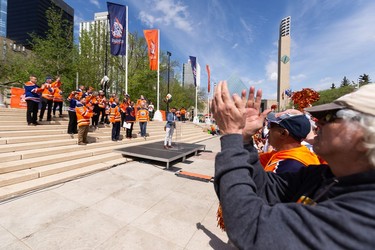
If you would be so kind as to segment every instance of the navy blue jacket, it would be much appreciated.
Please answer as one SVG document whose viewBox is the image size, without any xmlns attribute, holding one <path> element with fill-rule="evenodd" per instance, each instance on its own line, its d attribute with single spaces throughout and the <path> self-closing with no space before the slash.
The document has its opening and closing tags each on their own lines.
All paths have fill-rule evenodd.
<svg viewBox="0 0 375 250">
<path fill-rule="evenodd" d="M 375 249 L 375 170 L 338 178 L 334 176 L 327 165 L 310 166 L 303 168 L 298 172 L 278 174 L 265 172 L 258 159 L 258 151 L 251 145 L 243 145 L 242 135 L 231 135 L 221 136 L 221 143 L 222 151 L 216 155 L 214 186 L 222 207 L 224 221 L 229 238 L 240 249 Z M 316 205 L 306 205 L 296 202 L 303 196 L 308 197 L 314 201 Z"/>
</svg>

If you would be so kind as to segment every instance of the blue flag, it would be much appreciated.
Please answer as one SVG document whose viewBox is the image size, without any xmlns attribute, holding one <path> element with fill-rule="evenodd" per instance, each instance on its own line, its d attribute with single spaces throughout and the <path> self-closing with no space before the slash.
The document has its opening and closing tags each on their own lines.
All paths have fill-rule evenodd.
<svg viewBox="0 0 375 250">
<path fill-rule="evenodd" d="M 107 6 L 109 15 L 110 27 L 110 40 L 111 54 L 116 56 L 119 55 L 126 55 L 126 25 L 127 19 L 126 12 L 127 6 L 117 4 L 109 2 L 107 2 Z"/>
<path fill-rule="evenodd" d="M 189 56 L 192 69 L 192 71 L 194 79 L 194 83 L 195 87 L 197 86 L 196 81 L 197 72 L 196 65 L 196 57 L 192 56 Z"/>
</svg>

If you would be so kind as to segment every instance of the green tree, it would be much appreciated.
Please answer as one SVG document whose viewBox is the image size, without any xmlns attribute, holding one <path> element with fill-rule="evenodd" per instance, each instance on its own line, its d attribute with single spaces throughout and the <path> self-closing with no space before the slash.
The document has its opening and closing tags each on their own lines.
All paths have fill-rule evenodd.
<svg viewBox="0 0 375 250">
<path fill-rule="evenodd" d="M 355 87 L 351 85 L 347 86 L 345 86 L 338 88 L 319 91 L 320 97 L 320 98 L 317 102 L 313 103 L 313 106 L 322 104 L 329 103 L 342 96 L 349 93 L 353 92 L 355 89 Z"/>
<path fill-rule="evenodd" d="M 371 82 L 371 80 L 369 76 L 370 75 L 364 74 L 362 75 L 360 75 L 358 79 L 359 86 L 361 86 L 367 84 Z"/>
<path fill-rule="evenodd" d="M 340 87 L 344 87 L 349 86 L 351 85 L 350 80 L 346 78 L 348 77 L 344 76 L 343 81 L 342 79 Z"/>
</svg>

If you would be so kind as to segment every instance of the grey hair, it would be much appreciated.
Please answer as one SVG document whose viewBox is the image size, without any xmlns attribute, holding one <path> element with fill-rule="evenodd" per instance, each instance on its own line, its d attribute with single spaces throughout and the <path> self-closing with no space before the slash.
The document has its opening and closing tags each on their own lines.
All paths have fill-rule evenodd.
<svg viewBox="0 0 375 250">
<path fill-rule="evenodd" d="M 336 114 L 336 116 L 341 118 L 345 120 L 345 121 L 356 120 L 364 131 L 364 140 L 365 146 L 368 150 L 366 154 L 367 154 L 370 163 L 375 170 L 375 117 L 371 115 L 369 115 L 352 110 L 348 109 L 342 109 L 344 110 L 339 110 Z"/>
</svg>

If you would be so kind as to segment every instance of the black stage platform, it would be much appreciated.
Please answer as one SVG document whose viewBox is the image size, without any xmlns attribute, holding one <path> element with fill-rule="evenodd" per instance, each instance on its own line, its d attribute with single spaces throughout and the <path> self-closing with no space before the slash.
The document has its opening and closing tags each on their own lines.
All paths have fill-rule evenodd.
<svg viewBox="0 0 375 250">
<path fill-rule="evenodd" d="M 170 162 L 174 161 L 178 159 L 182 159 L 182 161 L 185 161 L 187 155 L 194 153 L 196 155 L 198 151 L 205 150 L 205 145 L 197 144 L 193 144 L 178 142 L 172 144 L 173 148 L 169 149 L 164 149 L 163 145 L 163 141 L 156 142 L 150 143 L 134 146 L 126 147 L 114 150 L 121 152 L 125 156 L 129 156 L 158 161 L 165 162 L 168 170 Z"/>
</svg>

